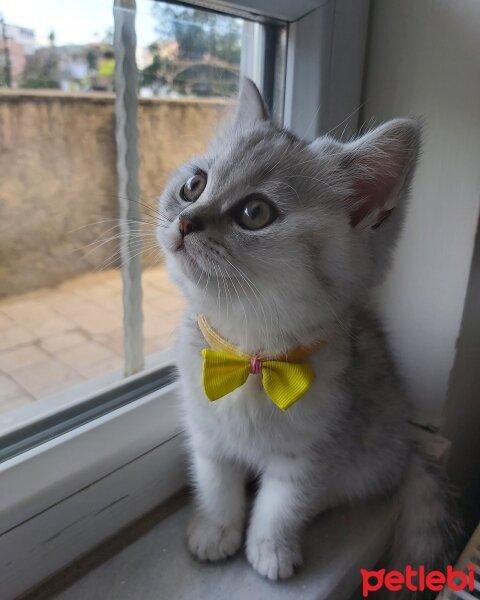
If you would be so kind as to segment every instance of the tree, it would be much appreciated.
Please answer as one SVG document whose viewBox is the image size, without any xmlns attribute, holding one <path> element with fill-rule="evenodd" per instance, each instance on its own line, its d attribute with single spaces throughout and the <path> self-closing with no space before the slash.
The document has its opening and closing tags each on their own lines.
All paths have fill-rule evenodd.
<svg viewBox="0 0 480 600">
<path fill-rule="evenodd" d="M 49 35 L 49 40 L 50 44 L 48 48 L 42 48 L 36 51 L 28 60 L 21 79 L 20 87 L 25 88 L 50 88 L 57 89 L 61 86 L 59 84 L 58 61 L 58 54 L 55 45 L 55 34 L 53 30 Z"/>
<path fill-rule="evenodd" d="M 191 93 L 198 95 L 232 95 L 236 93 L 241 50 L 241 20 L 191 8 L 154 4 L 151 11 L 158 21 L 155 29 L 159 40 L 148 48 L 153 61 L 140 74 L 140 85 L 151 87 L 167 87 L 180 94 Z M 171 52 L 174 41 L 175 52 Z"/>
<path fill-rule="evenodd" d="M 4 20 L 3 13 L 0 13 L 0 40 L 2 47 L 1 51 L 0 72 L 0 87 L 5 86 L 10 88 L 12 83 L 11 66 L 10 54 L 7 34 L 6 31 L 6 24 Z"/>
</svg>

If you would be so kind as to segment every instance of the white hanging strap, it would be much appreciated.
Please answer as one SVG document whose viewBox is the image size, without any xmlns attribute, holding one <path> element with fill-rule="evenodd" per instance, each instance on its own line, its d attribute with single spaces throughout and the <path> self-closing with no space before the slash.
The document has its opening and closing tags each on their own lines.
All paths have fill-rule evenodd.
<svg viewBox="0 0 480 600">
<path fill-rule="evenodd" d="M 139 202 L 139 179 L 138 138 L 137 117 L 138 111 L 135 20 L 136 10 L 136 0 L 114 0 L 114 15 L 115 89 L 116 139 L 117 161 L 118 198 L 120 217 L 124 320 L 125 375 L 127 376 L 142 370 L 144 366 L 142 292 L 141 278 L 142 270 L 142 262 L 135 231 L 138 235 L 138 223 L 142 220 Z"/>
</svg>

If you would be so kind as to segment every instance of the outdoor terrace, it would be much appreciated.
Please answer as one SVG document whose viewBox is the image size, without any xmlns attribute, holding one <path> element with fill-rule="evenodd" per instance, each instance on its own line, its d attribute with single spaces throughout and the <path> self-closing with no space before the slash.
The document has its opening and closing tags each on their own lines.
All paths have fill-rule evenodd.
<svg viewBox="0 0 480 600">
<path fill-rule="evenodd" d="M 44 398 L 67 390 L 73 385 L 93 380 L 109 373 L 121 371 L 123 363 L 123 325 L 120 272 L 115 270 L 78 276 L 61 284 L 40 289 L 0 300 L 0 413 L 4 413 Z M 183 309 L 183 298 L 178 290 L 170 281 L 163 267 L 149 268 L 143 273 L 145 355 L 152 355 L 174 344 L 176 327 Z"/>
</svg>

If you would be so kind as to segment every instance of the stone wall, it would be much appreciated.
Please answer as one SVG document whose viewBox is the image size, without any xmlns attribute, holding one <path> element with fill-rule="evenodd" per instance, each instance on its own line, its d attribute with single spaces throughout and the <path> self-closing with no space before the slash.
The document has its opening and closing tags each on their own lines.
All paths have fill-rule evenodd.
<svg viewBox="0 0 480 600">
<path fill-rule="evenodd" d="M 114 96 L 110 94 L 66 94 L 59 92 L 13 92 L 2 90 L 0 94 L 0 297 L 54 284 L 83 272 L 118 265 L 117 254 L 118 245 L 115 239 L 94 249 L 99 241 L 106 239 L 116 232 L 115 221 L 107 221 L 117 218 Z M 141 173 L 141 201 L 153 204 L 172 170 L 187 158 L 201 152 L 214 132 L 217 124 L 231 106 L 222 100 L 189 100 L 141 99 L 139 115 Z"/>
</svg>

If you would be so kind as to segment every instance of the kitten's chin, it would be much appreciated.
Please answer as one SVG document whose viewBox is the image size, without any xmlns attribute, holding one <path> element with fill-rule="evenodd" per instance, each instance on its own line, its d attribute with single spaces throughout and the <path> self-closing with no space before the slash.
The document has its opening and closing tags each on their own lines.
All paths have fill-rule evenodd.
<svg viewBox="0 0 480 600">
<path fill-rule="evenodd" d="M 181 236 L 178 231 L 171 228 L 159 236 L 160 244 L 166 253 L 167 259 L 170 265 L 176 265 L 176 270 L 178 270 L 188 278 L 196 280 L 200 277 L 201 272 L 208 273 L 209 269 L 204 260 L 197 241 L 196 243 L 191 240 Z"/>
<path fill-rule="evenodd" d="M 208 266 L 203 263 L 202 256 L 197 252 L 188 244 L 182 243 L 171 252 L 173 259 L 181 271 L 188 279 L 197 281 L 203 274 L 208 275 L 209 271 Z"/>
</svg>

